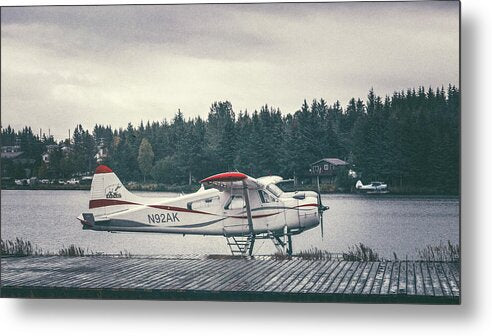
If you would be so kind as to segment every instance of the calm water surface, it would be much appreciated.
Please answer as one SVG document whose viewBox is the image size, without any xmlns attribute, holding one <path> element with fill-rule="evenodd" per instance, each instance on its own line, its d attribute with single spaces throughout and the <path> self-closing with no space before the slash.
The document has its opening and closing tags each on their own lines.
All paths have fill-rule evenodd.
<svg viewBox="0 0 492 336">
<path fill-rule="evenodd" d="M 349 246 L 361 242 L 374 249 L 382 256 L 391 258 L 393 251 L 401 258 L 416 256 L 416 248 L 422 248 L 429 244 L 437 245 L 440 241 L 458 243 L 459 239 L 459 198 L 420 197 L 345 195 L 323 195 L 323 203 L 331 208 L 325 212 L 324 229 L 324 240 L 320 236 L 320 228 L 317 227 L 293 238 L 294 251 L 315 247 L 334 252 L 346 251 Z M 230 254 L 224 237 L 191 236 L 156 234 L 96 232 L 82 229 L 76 217 L 88 208 L 89 191 L 57 191 L 1 190 L 1 239 L 14 239 L 18 237 L 29 240 L 44 250 L 55 251 L 71 244 L 90 249 L 95 252 L 116 253 L 125 250 L 133 254 Z M 275 251 L 271 242 L 263 239 L 257 243 L 256 254 L 269 254 Z M 174 197 L 175 193 L 148 193 L 138 192 L 143 196 Z"/>
</svg>

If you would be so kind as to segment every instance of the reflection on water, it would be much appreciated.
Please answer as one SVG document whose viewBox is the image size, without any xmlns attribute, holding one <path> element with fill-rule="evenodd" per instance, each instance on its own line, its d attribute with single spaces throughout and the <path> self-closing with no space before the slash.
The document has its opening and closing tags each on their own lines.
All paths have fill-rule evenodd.
<svg viewBox="0 0 492 336">
<path fill-rule="evenodd" d="M 373 248 L 382 256 L 390 257 L 395 251 L 399 258 L 414 258 L 416 248 L 422 248 L 429 244 L 437 245 L 440 241 L 458 243 L 459 239 L 459 198 L 418 197 L 347 195 L 323 195 L 323 203 L 331 208 L 325 212 L 324 229 L 324 239 L 321 239 L 319 227 L 313 229 L 293 238 L 294 251 L 314 247 L 335 252 L 346 251 L 348 246 L 361 242 Z M 82 211 L 87 211 L 89 191 L 55 191 L 1 190 L 1 231 L 2 239 L 11 239 L 19 237 L 29 240 L 44 250 L 55 251 L 64 246 L 73 244 L 95 251 L 110 253 L 117 253 L 125 250 L 133 254 L 230 254 L 224 237 L 210 237 L 155 234 L 96 232 L 82 229 L 76 218 Z M 269 254 L 275 251 L 271 242 L 259 240 L 255 251 L 259 254 Z M 143 196 L 173 197 L 175 193 L 137 193 Z"/>
</svg>

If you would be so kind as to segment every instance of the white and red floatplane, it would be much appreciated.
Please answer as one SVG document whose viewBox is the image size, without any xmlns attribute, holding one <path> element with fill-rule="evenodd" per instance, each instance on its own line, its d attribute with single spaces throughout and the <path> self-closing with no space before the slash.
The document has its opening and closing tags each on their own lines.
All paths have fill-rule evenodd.
<svg viewBox="0 0 492 336">
<path fill-rule="evenodd" d="M 252 255 L 256 239 L 271 239 L 277 248 L 282 249 L 288 254 L 292 254 L 292 236 L 317 226 L 321 223 L 321 234 L 323 234 L 322 215 L 327 208 L 322 203 L 319 193 L 312 191 L 283 192 L 276 184 L 283 179 L 278 176 L 267 176 L 256 179 L 239 172 L 227 172 L 211 176 L 202 180 L 201 187 L 197 192 L 173 198 L 153 198 L 134 195 L 127 190 L 116 175 L 109 167 L 102 165 L 96 168 L 91 187 L 89 206 L 90 212 L 83 213 L 77 218 L 83 225 L 83 229 L 116 232 L 141 232 L 225 236 L 233 254 Z"/>
</svg>

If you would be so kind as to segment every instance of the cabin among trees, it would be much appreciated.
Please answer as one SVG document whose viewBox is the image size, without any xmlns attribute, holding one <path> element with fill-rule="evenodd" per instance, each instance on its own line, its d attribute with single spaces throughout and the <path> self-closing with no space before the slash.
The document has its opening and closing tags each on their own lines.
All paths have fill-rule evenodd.
<svg viewBox="0 0 492 336">
<path fill-rule="evenodd" d="M 349 172 L 355 173 L 350 168 L 354 166 L 348 162 L 338 158 L 323 158 L 309 165 L 309 168 L 304 173 L 294 177 L 294 189 L 301 187 L 303 188 L 320 190 L 322 192 L 331 192 L 338 191 L 347 192 L 352 190 L 355 183 L 353 175 Z"/>
<path fill-rule="evenodd" d="M 346 172 L 348 167 L 349 167 L 349 163 L 343 160 L 336 158 L 325 158 L 315 162 L 311 164 L 309 171 L 309 175 L 311 180 L 311 185 L 324 184 L 335 184 L 336 178 L 342 171 Z"/>
</svg>

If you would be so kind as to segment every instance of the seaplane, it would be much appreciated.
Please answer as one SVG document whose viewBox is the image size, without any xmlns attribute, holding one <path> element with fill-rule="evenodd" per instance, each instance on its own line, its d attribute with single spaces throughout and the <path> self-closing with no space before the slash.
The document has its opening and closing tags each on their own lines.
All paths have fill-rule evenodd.
<svg viewBox="0 0 492 336">
<path fill-rule="evenodd" d="M 323 236 L 323 212 L 329 208 L 322 204 L 320 193 L 313 191 L 284 192 L 276 184 L 284 180 L 279 176 L 264 176 L 256 179 L 239 172 L 225 172 L 208 177 L 200 181 L 201 187 L 197 192 L 172 198 L 141 197 L 128 191 L 113 171 L 105 165 L 101 165 L 96 168 L 91 184 L 89 210 L 76 217 L 81 223 L 83 229 L 98 231 L 159 233 L 168 234 L 224 236 L 233 255 L 253 255 L 255 243 L 258 239 L 270 239 L 279 251 L 289 255 L 293 254 L 292 237 L 319 225 Z"/>
<path fill-rule="evenodd" d="M 368 194 L 382 194 L 390 192 L 387 190 L 387 186 L 388 185 L 383 182 L 374 181 L 367 185 L 364 185 L 361 180 L 358 180 L 355 187 L 358 191 L 367 193 Z"/>
</svg>

